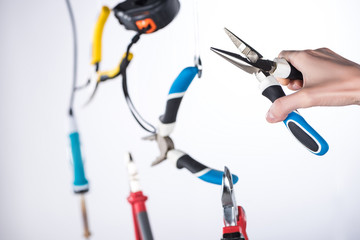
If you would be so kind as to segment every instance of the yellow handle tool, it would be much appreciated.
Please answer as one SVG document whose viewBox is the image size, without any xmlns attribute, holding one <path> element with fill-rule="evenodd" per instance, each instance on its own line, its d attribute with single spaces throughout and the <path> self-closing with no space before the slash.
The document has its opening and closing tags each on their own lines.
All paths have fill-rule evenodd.
<svg viewBox="0 0 360 240">
<path fill-rule="evenodd" d="M 101 51 L 102 41 L 102 37 L 104 26 L 107 20 L 111 10 L 106 6 L 103 6 L 95 27 L 93 38 L 92 47 L 92 55 L 91 64 L 93 65 L 98 64 L 101 60 Z"/>
<path fill-rule="evenodd" d="M 104 81 L 109 80 L 107 79 L 112 79 L 116 77 L 120 74 L 120 71 L 126 67 L 125 64 L 127 64 L 132 60 L 133 56 L 133 54 L 131 53 L 129 53 L 128 58 L 128 62 L 124 61 L 125 57 L 126 57 L 126 53 L 125 53 L 122 58 L 120 62 L 114 69 L 105 71 L 99 71 L 98 73 L 97 82 Z"/>
</svg>

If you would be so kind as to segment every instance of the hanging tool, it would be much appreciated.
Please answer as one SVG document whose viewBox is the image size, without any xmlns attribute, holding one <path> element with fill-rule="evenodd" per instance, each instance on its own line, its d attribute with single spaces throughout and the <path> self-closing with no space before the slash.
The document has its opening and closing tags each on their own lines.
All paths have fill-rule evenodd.
<svg viewBox="0 0 360 240">
<path fill-rule="evenodd" d="M 86 104 L 88 104 L 94 97 L 100 83 L 113 79 L 120 75 L 122 76 L 122 86 L 126 101 L 131 113 L 135 119 L 143 129 L 151 133 L 155 133 L 156 129 L 139 114 L 131 100 L 127 85 L 127 68 L 133 56 L 129 49 L 139 40 L 142 34 L 150 34 L 163 28 L 169 24 L 176 16 L 180 8 L 180 4 L 178 0 L 128 0 L 120 3 L 112 9 L 116 18 L 118 18 L 120 24 L 124 25 L 127 30 L 135 30 L 137 33 L 132 39 L 119 65 L 112 70 L 108 71 L 100 71 L 101 51 L 101 42 L 104 26 L 110 13 L 110 8 L 103 6 L 95 27 L 93 38 L 92 57 L 91 64 L 94 64 L 95 73 L 92 73 L 88 83 L 92 83 L 93 89 L 92 93 Z"/>
<path fill-rule="evenodd" d="M 177 14 L 180 8 L 180 4 L 178 0 L 128 0 L 118 4 L 113 10 L 116 17 L 123 26 L 128 30 L 132 30 L 140 32 L 145 28 L 149 28 L 145 33 L 151 33 L 163 28 L 169 24 L 173 20 Z"/>
<path fill-rule="evenodd" d="M 222 240 L 249 240 L 246 232 L 246 217 L 244 209 L 236 204 L 235 193 L 234 193 L 232 176 L 228 168 L 224 166 L 224 173 L 222 179 L 222 195 L 221 199 L 223 208 L 224 223 L 223 232 L 223 236 Z"/>
<path fill-rule="evenodd" d="M 128 64 L 131 59 L 127 61 L 123 61 L 125 56 L 123 56 L 119 64 L 114 69 L 106 71 L 100 71 L 100 64 L 102 56 L 102 37 L 105 24 L 111 11 L 112 11 L 121 24 L 128 30 L 134 30 L 138 32 L 137 38 L 139 38 L 141 34 L 147 34 L 152 33 L 161 29 L 168 25 L 176 16 L 180 8 L 180 4 L 178 0 L 128 0 L 120 3 L 111 10 L 108 6 L 103 6 L 100 13 L 97 21 L 95 25 L 92 44 L 92 52 L 91 65 L 94 66 L 86 86 L 91 85 L 93 86 L 92 94 L 85 105 L 86 105 L 93 99 L 100 83 L 115 78 L 121 74 L 122 70 L 126 68 L 123 64 Z M 138 41 L 138 39 L 134 42 L 132 41 L 131 45 Z"/>
<path fill-rule="evenodd" d="M 203 69 L 202 67 L 202 63 L 200 55 L 200 49 L 199 30 L 198 9 L 198 2 L 197 0 L 193 0 L 193 6 L 194 24 L 194 40 L 195 44 L 194 63 L 195 66 L 198 70 L 198 78 L 201 78 Z"/>
<path fill-rule="evenodd" d="M 193 174 L 200 179 L 207 182 L 219 185 L 221 185 L 223 172 L 210 168 L 202 164 L 195 160 L 187 154 L 179 150 L 175 149 L 174 144 L 169 135 L 171 134 L 174 129 L 179 108 L 183 97 L 185 93 L 198 71 L 197 67 L 189 67 L 184 69 L 174 81 L 169 92 L 165 112 L 159 119 L 159 124 L 157 128 L 156 134 L 143 138 L 146 140 L 151 140 L 156 141 L 160 150 L 160 156 L 151 164 L 153 166 L 167 159 L 174 163 L 178 169 L 186 168 Z M 234 183 L 238 182 L 238 177 L 233 174 Z"/>
<path fill-rule="evenodd" d="M 74 111 L 74 105 L 75 93 L 77 89 L 77 43 L 76 26 L 75 21 L 70 2 L 70 0 L 66 0 L 66 3 L 70 17 L 72 28 L 74 49 L 73 50 L 74 54 L 73 65 L 73 81 L 68 114 L 69 120 L 70 131 L 69 135 L 72 161 L 74 178 L 73 187 L 74 193 L 80 195 L 81 209 L 83 222 L 84 232 L 84 237 L 89 239 L 90 234 L 87 216 L 87 213 L 85 201 L 85 193 L 88 192 L 89 188 L 88 180 L 86 179 L 82 156 L 81 151 L 80 142 L 80 138 L 76 123 Z"/>
<path fill-rule="evenodd" d="M 143 195 L 139 182 L 138 174 L 136 166 L 134 162 L 130 153 L 125 154 L 125 164 L 126 164 L 129 176 L 130 190 L 130 195 L 127 199 L 129 203 L 130 203 L 132 207 L 132 211 L 134 226 L 136 240 L 153 240 L 151 228 L 146 209 L 145 202 L 148 198 Z"/>
<path fill-rule="evenodd" d="M 241 55 L 215 48 L 211 48 L 211 50 L 247 73 L 254 74 L 260 83 L 260 87 L 262 94 L 272 102 L 281 97 L 285 96 L 285 93 L 275 77 L 280 78 L 297 79 L 302 80 L 303 78 L 302 74 L 294 67 L 284 59 L 276 58 L 274 61 L 262 59 L 262 55 L 231 32 L 225 28 L 226 33 L 238 49 Z M 297 110 L 289 114 L 285 120 L 283 121 L 286 126 L 299 142 L 303 144 L 311 153 L 322 156 L 328 151 L 329 147 L 327 143 L 305 120 Z M 246 65 L 241 62 L 247 63 Z"/>
<path fill-rule="evenodd" d="M 89 191 L 89 187 L 88 180 L 86 179 L 82 156 L 81 151 L 79 134 L 77 129 L 75 119 L 73 115 L 69 116 L 70 122 L 70 132 L 69 136 L 70 140 L 72 157 L 73 172 L 74 176 L 73 189 L 75 194 L 80 194 L 81 209 L 83 222 L 84 232 L 84 237 L 89 239 L 90 234 L 87 216 L 87 213 L 85 201 L 85 194 Z"/>
</svg>

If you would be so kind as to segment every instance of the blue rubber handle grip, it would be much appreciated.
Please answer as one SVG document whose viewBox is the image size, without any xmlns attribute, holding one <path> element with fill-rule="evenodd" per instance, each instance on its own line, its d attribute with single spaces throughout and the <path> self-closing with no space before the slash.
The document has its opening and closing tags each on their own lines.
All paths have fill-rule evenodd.
<svg viewBox="0 0 360 240">
<path fill-rule="evenodd" d="M 78 193 L 80 192 L 84 192 L 88 191 L 88 181 L 85 176 L 85 173 L 83 163 L 80 146 L 80 141 L 79 134 L 76 130 L 75 132 L 70 133 L 69 137 L 70 139 L 72 156 L 74 172 L 74 181 L 73 185 L 74 189 L 74 192 Z"/>
<path fill-rule="evenodd" d="M 184 69 L 183 69 L 178 76 L 174 81 L 170 89 L 169 94 L 179 93 L 186 92 L 186 91 L 191 83 L 198 72 L 198 68 L 196 67 L 188 67 Z"/>
<path fill-rule="evenodd" d="M 184 69 L 183 69 L 176 79 L 174 81 L 170 89 L 167 102 L 166 105 L 165 113 L 160 117 L 160 121 L 165 124 L 171 123 L 175 123 L 177 115 L 183 96 L 198 72 L 198 69 L 195 67 L 188 67 Z"/>
<path fill-rule="evenodd" d="M 315 154 L 321 156 L 328 152 L 329 147 L 327 142 L 315 131 L 297 111 L 292 111 L 288 116 L 283 122 L 295 137 L 311 152 Z"/>
<path fill-rule="evenodd" d="M 210 171 L 206 173 L 201 176 L 197 177 L 200 179 L 209 183 L 217 184 L 218 185 L 222 185 L 222 180 L 224 172 L 222 171 L 211 169 Z M 233 184 L 235 184 L 238 182 L 238 178 L 236 175 L 232 174 Z"/>
<path fill-rule="evenodd" d="M 297 111 L 292 111 L 284 121 L 285 124 L 290 131 L 300 143 L 302 143 L 308 150 L 314 154 L 321 156 L 325 154 L 328 151 L 329 147 L 326 141 L 313 129 Z M 265 89 L 262 93 L 267 98 L 272 102 L 286 95 L 280 85 L 271 85 Z"/>
<path fill-rule="evenodd" d="M 176 167 L 180 169 L 185 168 L 200 179 L 209 183 L 220 185 L 222 185 L 222 180 L 224 172 L 212 169 L 197 161 L 187 154 L 186 154 L 182 156 L 176 161 Z M 232 175 L 234 185 L 238 181 L 238 177 L 236 175 Z"/>
</svg>

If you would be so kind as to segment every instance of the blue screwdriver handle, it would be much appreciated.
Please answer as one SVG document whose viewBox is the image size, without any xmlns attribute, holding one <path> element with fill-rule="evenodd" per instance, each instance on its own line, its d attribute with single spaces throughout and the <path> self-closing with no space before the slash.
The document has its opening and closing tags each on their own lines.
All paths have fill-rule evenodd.
<svg viewBox="0 0 360 240">
<path fill-rule="evenodd" d="M 297 111 L 292 111 L 283 122 L 290 131 L 298 141 L 304 145 L 308 150 L 314 154 L 321 156 L 328 152 L 329 147 L 328 143 L 324 139 L 324 138 L 319 135 L 306 121 Z M 280 85 L 272 85 L 267 87 L 266 87 L 262 93 L 263 95 L 273 102 L 277 99 L 286 95 Z"/>
<path fill-rule="evenodd" d="M 169 92 L 165 110 L 164 114 L 160 116 L 159 134 L 163 136 L 169 136 L 172 131 L 174 127 L 176 120 L 178 111 L 183 97 L 188 88 L 198 72 L 198 67 L 188 67 L 183 69 L 178 76 L 174 81 L 171 87 Z"/>
<path fill-rule="evenodd" d="M 75 193 L 83 193 L 88 191 L 89 189 L 88 180 L 86 179 L 81 150 L 80 143 L 80 139 L 78 131 L 76 129 L 72 129 L 72 130 L 69 135 L 72 156 L 74 179 L 73 185 L 73 189 Z"/>
<path fill-rule="evenodd" d="M 171 160 L 179 170 L 185 168 L 191 172 L 194 175 L 200 179 L 206 182 L 218 185 L 222 185 L 222 179 L 224 172 L 210 168 L 197 161 L 187 154 L 179 150 L 173 149 L 174 150 L 170 150 L 167 154 L 167 158 Z M 238 178 L 236 175 L 232 174 L 233 183 L 235 184 L 238 182 Z"/>
</svg>

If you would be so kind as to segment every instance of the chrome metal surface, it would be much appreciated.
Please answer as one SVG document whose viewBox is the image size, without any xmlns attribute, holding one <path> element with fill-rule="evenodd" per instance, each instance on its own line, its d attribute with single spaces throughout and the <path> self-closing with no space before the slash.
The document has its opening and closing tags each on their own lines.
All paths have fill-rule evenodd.
<svg viewBox="0 0 360 240">
<path fill-rule="evenodd" d="M 257 62 L 258 59 L 262 57 L 262 56 L 251 47 L 244 42 L 234 34 L 226 28 L 224 28 L 225 32 L 229 37 L 231 40 L 244 56 L 252 62 L 254 63 Z"/>
<path fill-rule="evenodd" d="M 224 170 L 222 186 L 222 197 L 221 197 L 224 214 L 224 220 L 225 226 L 236 226 L 237 224 L 239 212 L 238 214 L 238 206 L 237 206 L 233 188 L 233 183 L 232 176 L 228 168 L 226 167 L 225 166 Z"/>
<path fill-rule="evenodd" d="M 241 63 L 240 60 L 230 55 L 228 55 L 222 52 L 217 49 L 213 48 L 211 48 L 211 50 L 223 58 L 236 66 L 246 72 L 250 74 L 255 74 L 259 72 L 260 70 L 261 69 L 252 66 L 246 65 Z"/>
</svg>

